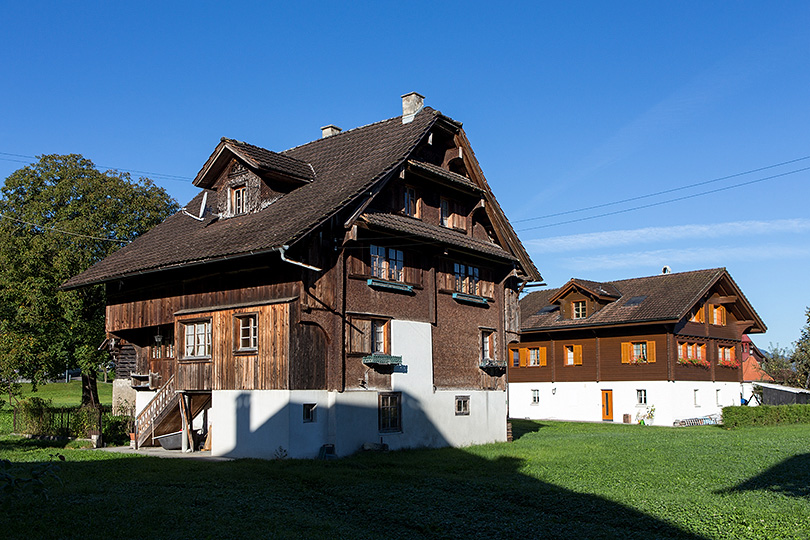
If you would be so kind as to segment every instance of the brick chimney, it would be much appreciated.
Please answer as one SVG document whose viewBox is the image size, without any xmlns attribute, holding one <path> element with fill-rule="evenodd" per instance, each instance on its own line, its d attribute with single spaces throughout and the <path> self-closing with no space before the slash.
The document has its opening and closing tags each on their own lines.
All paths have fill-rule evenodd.
<svg viewBox="0 0 810 540">
<path fill-rule="evenodd" d="M 403 108 L 402 123 L 405 124 L 410 123 L 418 112 L 424 107 L 424 96 L 416 92 L 411 92 L 401 96 L 402 100 L 402 110 Z"/>
<path fill-rule="evenodd" d="M 322 139 L 340 133 L 342 129 L 334 125 L 329 125 L 321 127 L 322 133 Z"/>
</svg>

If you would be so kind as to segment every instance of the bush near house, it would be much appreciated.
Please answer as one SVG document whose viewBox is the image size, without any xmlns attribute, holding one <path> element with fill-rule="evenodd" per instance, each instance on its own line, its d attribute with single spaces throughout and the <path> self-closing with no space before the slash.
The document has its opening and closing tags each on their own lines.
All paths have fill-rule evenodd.
<svg viewBox="0 0 810 540">
<path fill-rule="evenodd" d="M 734 428 L 748 426 L 769 426 L 783 424 L 810 424 L 810 405 L 804 404 L 793 404 L 791 405 L 763 405 L 755 407 L 736 406 L 724 407 L 722 411 L 723 423 L 725 427 Z"/>
</svg>

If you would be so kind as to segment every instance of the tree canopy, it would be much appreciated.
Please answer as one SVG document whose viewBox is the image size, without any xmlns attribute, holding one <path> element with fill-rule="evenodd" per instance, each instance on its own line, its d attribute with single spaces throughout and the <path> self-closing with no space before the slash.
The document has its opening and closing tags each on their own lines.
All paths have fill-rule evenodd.
<svg viewBox="0 0 810 540">
<path fill-rule="evenodd" d="M 80 367 L 86 376 L 94 377 L 98 365 L 106 360 L 106 353 L 97 350 L 104 338 L 105 294 L 103 285 L 67 291 L 59 290 L 61 284 L 147 231 L 178 210 L 178 205 L 164 190 L 145 177 L 134 182 L 128 174 L 115 171 L 99 172 L 91 161 L 79 155 L 42 155 L 38 162 L 17 170 L 8 177 L 0 191 L 0 337 L 0 380 L 8 382 L 18 378 L 29 378 L 35 383 L 69 367 Z"/>
</svg>

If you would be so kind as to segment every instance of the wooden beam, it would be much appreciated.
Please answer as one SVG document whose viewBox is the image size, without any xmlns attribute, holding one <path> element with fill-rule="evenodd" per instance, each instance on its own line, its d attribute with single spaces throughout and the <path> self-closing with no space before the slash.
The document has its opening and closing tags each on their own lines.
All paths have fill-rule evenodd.
<svg viewBox="0 0 810 540">
<path fill-rule="evenodd" d="M 710 304 L 727 304 L 736 302 L 738 299 L 738 297 L 734 295 L 728 296 L 722 296 L 711 298 L 709 301 Z"/>
</svg>

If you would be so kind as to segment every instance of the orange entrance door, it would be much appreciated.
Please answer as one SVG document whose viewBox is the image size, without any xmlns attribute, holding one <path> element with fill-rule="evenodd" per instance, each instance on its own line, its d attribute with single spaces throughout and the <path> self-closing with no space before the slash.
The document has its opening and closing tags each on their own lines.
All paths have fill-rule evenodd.
<svg viewBox="0 0 810 540">
<path fill-rule="evenodd" d="M 612 391 L 613 390 L 602 390 L 602 421 L 613 421 Z"/>
</svg>

